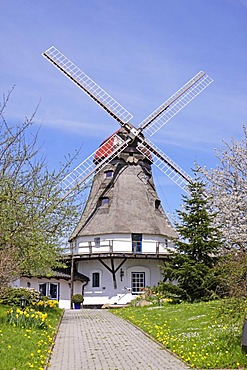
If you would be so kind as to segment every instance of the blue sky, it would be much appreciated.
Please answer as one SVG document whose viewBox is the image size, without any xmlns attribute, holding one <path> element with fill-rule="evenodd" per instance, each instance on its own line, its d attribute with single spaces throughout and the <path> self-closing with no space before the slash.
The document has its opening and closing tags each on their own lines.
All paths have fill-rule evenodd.
<svg viewBox="0 0 247 370">
<path fill-rule="evenodd" d="M 6 112 L 8 121 L 14 124 L 20 122 L 34 111 L 39 102 L 39 107 L 35 119 L 37 127 L 41 125 L 39 137 L 50 168 L 57 168 L 67 154 L 81 148 L 80 158 L 75 162 L 75 166 L 94 151 L 101 142 L 118 128 L 118 124 L 79 89 L 41 56 L 42 52 L 54 45 L 100 85 L 129 111 L 134 117 L 132 122 L 135 126 L 199 71 L 204 69 L 215 81 L 156 134 L 151 140 L 190 174 L 195 161 L 209 168 L 214 168 L 216 164 L 214 149 L 223 146 L 222 140 L 238 139 L 242 138 L 242 125 L 246 123 L 247 109 L 246 99 L 247 93 L 247 0 L 51 0 L 36 1 L 26 0 L 4 0 L 1 5 L 0 22 L 0 70 L 1 94 L 7 93 L 14 84 L 15 88 Z M 154 179 L 165 210 L 171 214 L 181 203 L 181 190 L 157 170 L 154 170 Z"/>
</svg>

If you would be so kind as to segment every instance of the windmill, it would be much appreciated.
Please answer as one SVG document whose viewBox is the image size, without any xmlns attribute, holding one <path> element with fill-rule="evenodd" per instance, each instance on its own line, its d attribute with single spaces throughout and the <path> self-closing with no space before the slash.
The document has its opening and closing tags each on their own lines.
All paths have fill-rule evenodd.
<svg viewBox="0 0 247 370">
<path fill-rule="evenodd" d="M 143 233 L 150 235 L 158 235 L 155 251 L 146 254 L 146 258 L 150 257 L 152 253 L 159 257 L 159 247 L 157 250 L 157 244 L 175 236 L 174 232 L 160 204 L 152 178 L 151 164 L 154 164 L 183 190 L 187 192 L 187 185 L 193 180 L 188 174 L 153 143 L 149 139 L 213 81 L 205 72 L 201 71 L 175 93 L 137 126 L 131 123 L 133 116 L 62 53 L 53 46 L 44 52 L 43 56 L 88 95 L 113 118 L 118 122 L 120 128 L 107 139 L 86 159 L 69 174 L 63 180 L 59 185 L 59 189 L 63 198 L 93 181 L 91 192 L 81 219 L 71 237 L 71 242 L 76 241 L 79 246 L 78 260 L 96 260 L 112 275 L 114 288 L 117 289 L 117 280 L 116 273 L 120 271 L 121 283 L 123 279 L 123 272 L 122 267 L 128 258 L 143 257 L 141 246 Z M 114 249 L 112 241 L 104 250 L 104 246 L 97 235 L 103 235 L 109 242 L 109 235 L 122 234 L 132 234 L 132 247 L 130 255 L 123 246 Z M 137 271 L 132 271 L 130 267 L 129 273 L 132 277 L 132 286 L 137 293 L 144 284 L 145 274 Z M 100 277 L 96 272 L 92 274 L 93 287 L 97 288 Z M 126 214 L 130 214 L 129 207 L 131 207 L 137 223 L 130 217 L 126 217 Z M 128 194 L 132 194 L 126 209 L 124 204 Z M 92 239 L 85 245 L 85 241 L 87 237 Z M 106 262 L 107 257 L 110 262 L 110 267 Z M 109 198 L 112 202 L 109 208 Z M 140 267 L 143 272 L 146 267 Z M 113 264 L 117 260 L 118 266 Z M 146 194 L 144 199 L 142 193 Z M 151 208 L 151 204 L 155 205 Z M 122 211 L 120 223 L 120 215 Z"/>
</svg>

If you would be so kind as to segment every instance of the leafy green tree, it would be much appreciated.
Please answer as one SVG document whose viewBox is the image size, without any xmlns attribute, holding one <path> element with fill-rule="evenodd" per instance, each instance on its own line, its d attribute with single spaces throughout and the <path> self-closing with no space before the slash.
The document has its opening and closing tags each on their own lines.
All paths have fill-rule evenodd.
<svg viewBox="0 0 247 370">
<path fill-rule="evenodd" d="M 48 273 L 61 264 L 62 239 L 69 235 L 71 228 L 78 216 L 78 208 L 71 197 L 61 201 L 59 183 L 69 170 L 69 160 L 57 173 L 49 172 L 45 159 L 39 156 L 39 152 L 36 148 L 37 144 L 37 134 L 33 134 L 33 123 L 34 115 L 20 124 L 11 126 L 6 122 L 5 113 L 10 94 L 9 93 L 0 106 L 0 262 L 0 286 L 6 285 L 21 274 L 30 274 L 35 275 Z"/>
<path fill-rule="evenodd" d="M 217 286 L 217 279 L 214 273 L 214 267 L 219 257 L 219 250 L 221 246 L 221 234 L 219 228 L 214 226 L 214 219 L 215 215 L 210 212 L 207 199 L 205 195 L 205 185 L 197 176 L 193 182 L 188 185 L 189 195 L 183 196 L 183 203 L 182 210 L 177 210 L 178 217 L 179 221 L 175 224 L 179 239 L 174 240 L 174 250 L 172 251 L 170 259 L 163 268 L 163 274 L 164 278 L 163 289 L 184 299 L 190 301 L 205 299 L 211 297 Z"/>
</svg>

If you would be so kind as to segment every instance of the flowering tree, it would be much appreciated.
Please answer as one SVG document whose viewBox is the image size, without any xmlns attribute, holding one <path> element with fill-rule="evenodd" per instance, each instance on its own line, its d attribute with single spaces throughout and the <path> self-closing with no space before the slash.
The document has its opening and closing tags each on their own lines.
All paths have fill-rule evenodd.
<svg viewBox="0 0 247 370">
<path fill-rule="evenodd" d="M 236 141 L 233 137 L 230 143 L 225 143 L 225 148 L 216 150 L 216 156 L 219 162 L 219 164 L 216 169 L 208 170 L 202 167 L 201 171 L 205 176 L 208 181 L 208 190 L 213 208 L 216 212 L 215 222 L 222 228 L 222 235 L 224 239 L 224 245 L 227 250 L 245 250 L 247 246 L 247 130 L 243 126 L 244 135 L 241 141 Z"/>
<path fill-rule="evenodd" d="M 219 163 L 216 169 L 208 170 L 202 167 L 200 170 L 205 176 L 208 182 L 207 190 L 209 195 L 211 195 L 211 205 L 216 213 L 215 221 L 217 225 L 221 227 L 224 247 L 223 250 L 225 258 L 221 260 L 218 267 L 222 285 L 225 294 L 236 297 L 247 296 L 247 285 L 246 281 L 247 271 L 247 208 L 247 130 L 245 126 L 243 128 L 243 138 L 239 141 L 232 138 L 230 143 L 224 143 L 226 147 L 216 150 L 216 157 Z"/>
<path fill-rule="evenodd" d="M 58 265 L 61 255 L 61 239 L 68 234 L 77 217 L 77 208 L 71 198 L 61 201 L 59 188 L 57 186 L 68 170 L 69 162 L 56 173 L 48 171 L 45 159 L 39 156 L 39 152 L 36 148 L 37 135 L 32 135 L 33 116 L 19 125 L 9 126 L 5 118 L 5 111 L 10 95 L 9 93 L 0 106 L 0 261 L 0 286 L 6 285 L 13 279 L 21 274 L 37 274 L 49 272 Z"/>
</svg>

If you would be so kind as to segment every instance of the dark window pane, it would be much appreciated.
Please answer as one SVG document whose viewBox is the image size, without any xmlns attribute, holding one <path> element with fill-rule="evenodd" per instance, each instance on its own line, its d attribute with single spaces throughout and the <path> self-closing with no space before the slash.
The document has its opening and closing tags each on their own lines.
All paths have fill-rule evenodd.
<svg viewBox="0 0 247 370">
<path fill-rule="evenodd" d="M 95 247 L 100 247 L 100 237 L 95 237 L 94 239 Z"/>
<path fill-rule="evenodd" d="M 104 205 L 109 204 L 109 198 L 107 197 L 103 197 L 105 198 L 101 198 L 101 205 Z"/>
<path fill-rule="evenodd" d="M 92 287 L 99 287 L 100 285 L 100 274 L 97 272 L 96 272 L 92 274 Z"/>
<path fill-rule="evenodd" d="M 105 171 L 105 176 L 106 178 L 110 178 L 113 177 L 113 171 L 109 170 L 110 171 Z"/>
<path fill-rule="evenodd" d="M 59 298 L 58 297 L 58 285 L 56 284 L 50 283 L 50 298 L 55 299 Z"/>
<path fill-rule="evenodd" d="M 39 290 L 40 294 L 44 295 L 42 296 L 47 296 L 47 284 L 45 283 L 41 284 L 39 284 Z"/>
<path fill-rule="evenodd" d="M 132 234 L 132 252 L 135 253 L 141 253 L 142 251 L 142 234 Z"/>
</svg>

